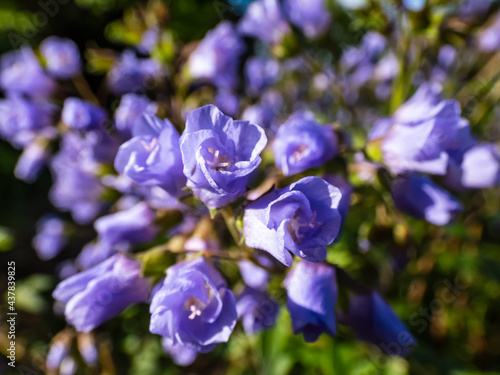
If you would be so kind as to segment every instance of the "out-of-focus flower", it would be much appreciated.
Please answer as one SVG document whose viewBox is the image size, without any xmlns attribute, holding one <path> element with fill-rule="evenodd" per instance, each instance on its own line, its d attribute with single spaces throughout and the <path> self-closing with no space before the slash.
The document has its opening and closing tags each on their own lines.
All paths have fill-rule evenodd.
<svg viewBox="0 0 500 375">
<path fill-rule="evenodd" d="M 453 46 L 449 45 L 445 45 L 440 48 L 437 59 L 437 66 L 433 67 L 431 75 L 432 77 L 432 81 L 443 82 L 447 77 L 448 73 L 451 69 L 455 60 L 457 55 L 457 51 Z"/>
<path fill-rule="evenodd" d="M 53 175 L 54 183 L 49 193 L 49 197 L 54 205 L 62 211 L 70 211 L 75 221 L 82 224 L 91 222 L 98 214 L 102 206 L 100 199 L 104 192 L 104 188 L 97 176 L 100 166 L 99 161 L 106 156 L 101 154 L 101 150 L 113 153 L 114 151 L 102 136 L 96 140 L 92 139 L 91 132 L 87 133 L 88 139 L 72 132 L 66 132 L 62 140 L 60 150 L 53 158 L 49 165 Z"/>
<path fill-rule="evenodd" d="M 284 0 L 284 9 L 290 20 L 295 26 L 299 27 L 308 38 L 316 38 L 324 34 L 331 24 L 331 16 L 327 8 L 324 0 Z"/>
<path fill-rule="evenodd" d="M 322 177 L 325 181 L 338 188 L 341 194 L 341 198 L 338 206 L 338 210 L 341 215 L 342 219 L 343 224 L 345 220 L 349 211 L 351 200 L 351 196 L 354 190 L 353 186 L 345 179 L 339 175 L 326 175 Z"/>
<path fill-rule="evenodd" d="M 463 122 L 460 116 L 460 104 L 453 100 L 442 100 L 439 96 L 439 86 L 423 84 L 414 96 L 398 109 L 393 117 L 393 125 L 383 139 L 382 148 L 385 163 L 389 166 L 393 173 L 402 173 L 416 171 L 442 175 L 446 173 L 448 162 L 447 150 L 457 148 L 459 141 L 459 133 Z"/>
<path fill-rule="evenodd" d="M 48 138 L 53 138 L 56 134 L 55 129 L 51 126 L 54 119 L 55 109 L 52 105 L 43 101 L 42 102 L 26 100 L 19 96 L 15 96 L 7 99 L 0 100 L 0 136 L 11 143 L 15 147 L 23 147 L 32 143 L 37 136 Z"/>
<path fill-rule="evenodd" d="M 198 354 L 197 350 L 194 350 L 189 347 L 179 344 L 171 345 L 171 341 L 167 338 L 162 338 L 162 345 L 165 352 L 170 355 L 174 363 L 180 366 L 188 366 L 192 364 L 195 360 Z"/>
<path fill-rule="evenodd" d="M 121 243 L 113 245 L 106 242 L 94 241 L 95 242 L 90 242 L 83 246 L 81 251 L 76 258 L 75 262 L 79 269 L 85 270 L 95 266 L 104 261 L 113 255 L 119 252 L 127 252 L 129 249 L 129 243 Z"/>
<path fill-rule="evenodd" d="M 111 245 L 123 243 L 133 243 L 144 242 L 152 240 L 157 233 L 157 229 L 153 224 L 155 217 L 155 212 L 148 207 L 146 203 L 141 202 L 126 210 L 102 217 L 95 221 L 94 226 L 98 234 L 98 237 L 101 242 Z"/>
<path fill-rule="evenodd" d="M 277 132 L 278 128 L 281 124 L 280 116 L 283 103 L 283 99 L 279 93 L 272 91 L 262 95 L 260 102 L 246 108 L 242 115 L 242 119 L 258 125 L 265 129 L 268 136 L 272 136 Z"/>
<path fill-rule="evenodd" d="M 288 295 L 287 304 L 287 308 L 290 313 L 294 334 L 302 333 L 306 342 L 314 342 L 324 332 L 332 336 L 336 334 L 336 323 L 334 309 L 337 298 L 337 284 L 335 270 L 334 268 L 321 263 L 313 263 L 301 261 L 289 272 L 285 280 L 285 287 Z"/>
<path fill-rule="evenodd" d="M 115 169 L 128 177 L 137 184 L 151 186 L 160 186 L 173 196 L 177 197 L 181 195 L 181 190 L 185 185 L 186 179 L 182 172 L 182 160 L 179 145 L 179 134 L 171 123 L 167 119 L 161 120 L 155 117 L 145 115 L 133 128 L 133 138 L 120 146 L 114 162 Z"/>
<path fill-rule="evenodd" d="M 245 241 L 248 246 L 264 250 L 270 253 L 279 261 L 288 266 L 292 264 L 291 252 L 300 257 L 317 263 L 326 259 L 326 247 L 333 242 L 339 232 L 342 220 L 338 208 L 341 197 L 340 190 L 318 177 L 309 176 L 283 189 L 276 189 L 255 201 L 246 207 L 243 221 L 244 227 Z"/>
<path fill-rule="evenodd" d="M 245 13 L 238 26 L 238 31 L 244 35 L 254 37 L 270 44 L 277 44 L 281 42 L 283 38 L 291 32 L 290 27 L 286 20 L 278 0 L 258 0 L 249 5 Z"/>
<path fill-rule="evenodd" d="M 253 57 L 248 59 L 245 65 L 245 79 L 246 83 L 245 88 L 250 95 L 258 96 L 265 90 L 275 83 L 278 78 L 280 71 L 279 63 L 275 60 L 267 58 L 257 57 Z"/>
<path fill-rule="evenodd" d="M 415 339 L 391 308 L 376 291 L 369 294 L 357 294 L 350 297 L 349 309 L 346 315 L 342 315 L 340 319 L 341 323 L 349 325 L 360 340 L 366 341 L 375 344 L 387 354 L 391 355 L 406 356 L 416 343 Z"/>
<path fill-rule="evenodd" d="M 48 260 L 53 258 L 59 254 L 66 244 L 67 241 L 65 233 L 65 225 L 62 220 L 54 216 L 48 216 L 41 219 L 37 224 L 37 233 L 32 242 L 33 246 L 37 252 L 38 256 L 43 260 Z"/>
<path fill-rule="evenodd" d="M 423 10 L 426 4 L 426 0 L 403 0 L 403 4 L 405 8 L 411 11 L 415 12 L 419 12 Z"/>
<path fill-rule="evenodd" d="M 274 326 L 279 309 L 279 304 L 266 293 L 265 292 L 248 287 L 246 287 L 242 293 L 237 296 L 236 301 L 236 307 L 239 319 L 242 319 L 243 327 L 247 335 L 252 335 Z"/>
<path fill-rule="evenodd" d="M 266 145 L 267 140 L 263 130 L 258 126 L 246 121 L 236 121 L 225 115 L 215 106 L 210 105 L 196 109 L 189 114 L 186 121 L 186 127 L 181 137 L 181 149 L 184 172 L 188 180 L 187 185 L 209 208 L 215 208 L 223 206 L 233 201 L 245 193 L 246 185 L 250 173 L 254 171 L 262 160 L 259 155 Z"/>
<path fill-rule="evenodd" d="M 334 157 L 337 151 L 337 139 L 332 127 L 328 126 L 322 126 L 315 121 L 312 113 L 296 112 L 280 127 L 272 145 L 274 155 L 276 164 L 283 172 L 287 176 L 292 175 L 313 167 L 318 167 Z"/>
<path fill-rule="evenodd" d="M 484 52 L 494 52 L 500 49 L 500 13 L 498 13 L 488 27 L 481 32 L 478 36 L 478 41 L 479 49 Z"/>
<path fill-rule="evenodd" d="M 429 177 L 423 175 L 413 174 L 406 176 L 400 176 L 393 182 L 392 189 L 392 195 L 397 208 L 402 211 L 418 219 L 424 219 L 429 222 L 436 225 L 446 225 L 462 210 L 462 206 L 459 201 L 445 190 L 436 185 Z"/>
<path fill-rule="evenodd" d="M 236 323 L 237 317 L 234 295 L 227 287 L 226 283 L 217 270 L 202 257 L 190 261 L 179 263 L 169 268 L 166 277 L 155 289 L 150 307 L 151 317 L 150 332 L 164 336 L 166 346 L 171 347 L 179 345 L 201 353 L 208 352 L 214 349 L 217 343 L 227 342 Z"/>
<path fill-rule="evenodd" d="M 17 51 L 13 51 L 2 55 L 1 61 L 0 84 L 3 90 L 11 94 L 23 94 L 34 97 L 49 97 L 56 91 L 57 87 L 55 81 L 46 75 L 31 48 L 24 47 Z"/>
<path fill-rule="evenodd" d="M 160 29 L 157 27 L 147 30 L 142 34 L 140 42 L 136 47 L 137 51 L 143 54 L 149 54 L 157 45 L 159 41 L 160 35 Z"/>
<path fill-rule="evenodd" d="M 47 355 L 46 364 L 47 370 L 52 371 L 57 371 L 59 368 L 63 360 L 70 354 L 70 350 L 71 338 L 65 331 L 59 333 L 55 336 L 54 340 L 51 344 Z"/>
<path fill-rule="evenodd" d="M 188 61 L 189 70 L 193 78 L 208 81 L 219 87 L 230 89 L 234 89 L 238 84 L 238 69 L 241 56 L 245 51 L 246 47 L 242 39 L 236 32 L 230 22 L 223 21 L 214 29 L 208 32 L 192 54 Z"/>
<path fill-rule="evenodd" d="M 21 155 L 18 160 L 15 168 L 14 173 L 17 178 L 26 182 L 31 183 L 35 181 L 48 158 L 49 157 L 47 148 L 35 141 L 25 147 Z"/>
<path fill-rule="evenodd" d="M 100 129 L 105 125 L 107 115 L 105 110 L 93 103 L 74 97 L 70 97 L 65 100 L 62 112 L 62 121 L 68 126 L 75 129 L 81 130 Z"/>
<path fill-rule="evenodd" d="M 500 154 L 496 144 L 478 144 L 465 152 L 461 166 L 462 175 L 461 182 L 464 187 L 469 188 L 489 188 L 500 184 Z"/>
<path fill-rule="evenodd" d="M 120 254 L 116 254 L 98 265 L 90 269 L 70 277 L 58 284 L 52 296 L 58 301 L 65 304 L 65 316 L 67 321 L 74 326 L 78 331 L 89 332 L 106 321 L 117 315 L 130 305 L 141 302 L 145 302 L 149 299 L 150 284 L 145 278 L 141 277 L 141 269 L 139 263 Z"/>
<path fill-rule="evenodd" d="M 240 102 L 238 95 L 230 91 L 225 89 L 220 89 L 214 99 L 214 104 L 225 114 L 229 116 L 234 116 L 238 115 L 239 110 Z"/>
<path fill-rule="evenodd" d="M 121 56 L 119 60 L 115 63 L 109 72 L 107 78 L 110 89 L 115 95 L 120 96 L 129 93 L 145 92 L 147 90 L 155 88 L 158 84 L 164 73 L 161 64 L 157 61 L 153 59 L 139 59 L 133 51 L 127 50 Z"/>
<path fill-rule="evenodd" d="M 81 69 L 81 57 L 77 45 L 69 39 L 52 36 L 43 41 L 40 46 L 40 51 L 46 62 L 48 71 L 57 78 L 68 79 L 73 77 L 80 73 Z"/>
<path fill-rule="evenodd" d="M 80 333 L 77 337 L 77 342 L 79 351 L 86 364 L 91 367 L 96 365 L 98 362 L 98 352 L 96 343 L 94 335 L 90 333 Z"/>
<path fill-rule="evenodd" d="M 269 273 L 264 269 L 255 264 L 249 260 L 241 260 L 238 264 L 242 278 L 246 284 L 254 289 L 262 290 L 266 288 L 268 283 L 269 277 Z"/>
<path fill-rule="evenodd" d="M 152 102 L 146 97 L 133 94 L 126 94 L 121 99 L 119 107 L 116 110 L 114 116 L 116 127 L 121 133 L 128 137 L 131 136 L 134 125 L 138 120 L 140 122 L 143 114 L 154 116 L 156 113 L 158 107 L 156 103 Z"/>
</svg>

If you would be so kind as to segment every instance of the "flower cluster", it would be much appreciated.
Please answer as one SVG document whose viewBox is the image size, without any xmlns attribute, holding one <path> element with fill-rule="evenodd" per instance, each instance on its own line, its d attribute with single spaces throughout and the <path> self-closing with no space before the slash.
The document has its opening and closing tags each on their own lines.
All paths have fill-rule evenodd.
<svg viewBox="0 0 500 375">
<path fill-rule="evenodd" d="M 61 281 L 52 295 L 74 329 L 87 334 L 134 304 L 149 303 L 151 333 L 161 336 L 163 349 L 180 365 L 190 365 L 199 353 L 206 353 L 229 340 L 240 319 L 245 334 L 252 335 L 274 327 L 285 299 L 294 334 L 302 334 L 306 342 L 316 341 L 323 333 L 335 337 L 338 323 L 350 328 L 356 337 L 384 348 L 398 342 L 398 349 L 387 354 L 407 355 L 417 341 L 377 291 L 361 285 L 345 272 L 357 270 L 335 264 L 336 247 L 348 225 L 357 236 L 363 223 L 350 221 L 350 205 L 364 199 L 367 189 L 375 189 L 384 208 L 378 210 L 405 222 L 400 212 L 438 226 L 456 221 L 465 204 L 445 189 L 459 193 L 500 185 L 500 153 L 494 143 L 477 141 L 457 99 L 445 99 L 441 86 L 452 69 L 456 51 L 451 45 L 439 51 L 438 62 L 425 81 L 423 73 L 409 83 L 416 92 L 404 103 L 401 90 L 393 97 L 394 109 L 380 110 L 406 71 L 388 39 L 374 31 L 366 33 L 359 44 L 344 49 L 337 65 L 300 49 L 299 42 L 318 43 L 333 31 L 331 9 L 325 0 L 254 0 L 236 24 L 223 20 L 198 43 L 175 53 L 171 60 L 153 52 L 166 49 L 160 28 L 145 29 L 139 44 L 109 58 L 109 51 L 92 51 L 112 60 L 103 79 L 104 94 L 94 94 L 86 80 L 79 46 L 67 39 L 49 36 L 36 51 L 27 46 L 2 56 L 0 84 L 6 95 L 0 102 L 0 137 L 22 151 L 15 171 L 16 177 L 32 183 L 46 165 L 52 174 L 51 202 L 58 210 L 72 214 L 73 224 L 51 214 L 40 219 L 33 245 L 41 259 L 58 259 L 80 225 L 92 224 L 96 234 L 73 261 L 66 259 L 60 273 Z M 54 370 L 69 354 L 66 335 L 50 350 L 47 367 Z M 497 21 L 479 35 L 479 48 L 484 51 L 498 50 Z M 97 360 L 86 339 L 82 356 L 90 364 Z M 224 274 L 223 262 L 237 262 L 240 272 Z M 366 110 L 366 96 L 375 102 L 375 110 Z M 359 250 L 370 248 L 360 241 Z"/>
</svg>

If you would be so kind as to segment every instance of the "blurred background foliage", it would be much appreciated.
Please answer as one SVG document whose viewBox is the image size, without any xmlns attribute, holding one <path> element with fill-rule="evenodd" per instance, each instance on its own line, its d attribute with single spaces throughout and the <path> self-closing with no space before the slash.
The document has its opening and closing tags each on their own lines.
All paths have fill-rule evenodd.
<svg viewBox="0 0 500 375">
<path fill-rule="evenodd" d="M 358 184 L 342 239 L 330 249 L 328 260 L 342 266 L 354 277 L 369 286 L 379 289 L 419 341 L 419 345 L 406 359 L 385 357 L 373 346 L 355 341 L 350 332 L 341 326 L 335 339 L 324 335 L 315 344 L 306 344 L 300 336 L 292 336 L 289 314 L 283 309 L 275 329 L 253 337 L 247 337 L 238 326 L 228 344 L 218 346 L 214 352 L 200 356 L 189 368 L 177 368 L 162 351 L 159 337 L 148 333 L 149 315 L 146 305 L 132 306 L 119 317 L 104 324 L 97 333 L 104 374 L 260 374 L 273 375 L 296 374 L 448 374 L 453 375 L 500 374 L 500 193 L 499 189 L 470 192 L 463 197 L 466 209 L 458 223 L 440 228 L 410 218 L 397 212 L 380 181 L 376 180 L 372 185 Z M 0 52 L 11 50 L 20 39 L 34 46 L 50 34 L 72 38 L 84 52 L 95 48 L 125 48 L 126 44 L 136 42 L 147 19 L 138 19 L 137 8 L 156 13 L 173 43 L 181 45 L 199 40 L 223 18 L 233 20 L 238 18 L 244 1 L 183 0 L 158 2 L 130 0 L 90 0 L 58 1 L 2 0 L 0 4 Z M 92 227 L 79 227 L 66 251 L 55 259 L 47 262 L 39 260 L 31 246 L 36 221 L 45 213 L 54 211 L 46 198 L 51 182 L 50 174 L 46 169 L 36 183 L 29 185 L 14 178 L 13 171 L 19 152 L 4 142 L 0 142 L 0 289 L 3 297 L 6 283 L 6 261 L 15 260 L 17 267 L 17 356 L 19 367 L 12 373 L 41 374 L 50 341 L 55 334 L 66 327 L 64 319 L 54 314 L 51 293 L 56 283 L 55 271 L 61 261 L 74 257 L 85 243 L 94 236 Z M 410 40 L 416 44 L 425 43 L 427 52 L 445 43 L 450 43 L 463 50 L 467 48 L 466 36 L 485 20 L 470 23 L 464 28 L 453 19 L 445 19 L 445 8 L 458 6 L 458 1 L 429 1 L 424 11 L 410 15 L 403 30 L 400 46 L 393 46 L 397 52 Z M 328 39 L 320 40 L 315 52 L 326 61 L 336 62 L 346 47 L 357 44 L 367 30 L 389 31 L 383 7 L 400 3 L 387 1 L 370 1 L 369 11 L 346 10 L 332 0 L 334 23 Z M 465 108 L 474 94 L 492 82 L 473 78 L 493 75 L 489 72 L 481 72 L 483 62 L 463 53 L 464 67 L 444 88 L 446 96 L 457 98 Z M 489 96 L 472 107 L 468 116 L 474 133 L 489 140 L 498 141 L 499 129 L 497 119 L 499 88 L 494 85 Z M 394 94 L 390 102 L 381 104 L 381 112 L 388 114 L 409 96 L 411 89 L 408 75 L 420 65 L 428 63 L 433 56 L 419 56 L 418 51 L 413 61 L 408 61 L 393 88 Z M 45 22 L 36 13 L 43 11 L 41 4 L 58 3 L 58 11 Z M 89 80 L 92 87 L 99 87 L 102 76 L 97 74 L 99 62 L 91 59 Z M 360 124 L 353 132 L 353 144 L 364 144 L 364 131 L 370 124 Z M 271 292 L 279 299 L 285 301 L 280 277 L 272 282 Z M 168 42 L 159 53 L 167 62 L 176 51 Z M 0 352 L 5 353 L 5 324 L 1 321 Z M 81 369 L 77 374 L 93 374 L 98 372 Z M 1 357 L 0 371 L 9 372 Z"/>
</svg>

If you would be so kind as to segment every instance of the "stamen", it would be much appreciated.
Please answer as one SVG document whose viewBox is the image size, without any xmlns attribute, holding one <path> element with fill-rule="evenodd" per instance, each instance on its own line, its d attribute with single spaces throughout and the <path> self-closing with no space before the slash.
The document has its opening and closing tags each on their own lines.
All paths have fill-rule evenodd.
<svg viewBox="0 0 500 375">
<path fill-rule="evenodd" d="M 325 225 L 323 222 L 316 222 L 317 212 L 314 210 L 309 221 L 310 222 L 302 223 L 298 222 L 297 213 L 287 225 L 287 229 L 292 238 L 294 242 L 298 243 L 305 235 L 305 233 L 300 233 L 300 228 L 309 228 L 311 229 Z"/>
<path fill-rule="evenodd" d="M 144 140 L 141 140 L 141 143 L 145 150 L 149 152 L 153 151 L 157 143 L 157 139 L 155 136 L 148 145 Z"/>
<path fill-rule="evenodd" d="M 296 161 L 298 161 L 301 159 L 302 159 L 304 151 L 308 150 L 307 149 L 307 147 L 305 144 L 301 144 L 298 148 L 298 149 L 293 152 L 293 156 Z"/>
<path fill-rule="evenodd" d="M 220 151 L 219 150 L 215 150 L 212 148 L 208 148 L 208 152 L 214 155 L 213 160 L 206 160 L 206 164 L 210 166 L 211 169 L 220 170 L 220 169 L 224 169 L 224 170 L 232 165 L 232 161 L 229 157 L 224 155 L 220 155 Z"/>
<path fill-rule="evenodd" d="M 193 320 L 196 316 L 200 316 L 202 312 L 196 305 L 191 305 L 190 308 L 191 313 L 188 318 L 191 320 Z"/>
</svg>

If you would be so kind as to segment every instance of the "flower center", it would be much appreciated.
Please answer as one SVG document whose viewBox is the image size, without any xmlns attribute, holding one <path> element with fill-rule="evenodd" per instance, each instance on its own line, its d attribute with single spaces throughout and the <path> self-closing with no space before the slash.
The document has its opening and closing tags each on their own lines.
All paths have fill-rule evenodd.
<svg viewBox="0 0 500 375">
<path fill-rule="evenodd" d="M 232 165 L 232 160 L 229 156 L 225 155 L 220 155 L 220 150 L 216 150 L 213 148 L 208 148 L 208 152 L 213 155 L 213 159 L 211 160 L 206 160 L 206 164 L 210 166 L 211 169 L 220 170 L 225 170 Z"/>
<path fill-rule="evenodd" d="M 202 302 L 197 299 L 193 297 L 190 297 L 187 303 L 190 312 L 192 313 L 187 317 L 191 320 L 195 319 L 196 317 L 201 315 L 204 307 Z"/>
<path fill-rule="evenodd" d="M 294 156 L 295 161 L 299 161 L 304 157 L 304 153 L 307 149 L 307 147 L 305 144 L 301 144 L 293 153 L 293 158 Z"/>
<path fill-rule="evenodd" d="M 308 222 L 300 222 L 297 212 L 287 225 L 287 229 L 291 236 L 294 242 L 300 243 L 308 230 L 303 230 L 303 228 L 312 229 L 325 225 L 323 224 L 325 223 L 316 221 L 317 213 L 318 212 L 314 211 L 313 212 L 310 219 Z"/>
<path fill-rule="evenodd" d="M 157 137 L 153 138 L 149 144 L 143 140 L 141 140 L 141 143 L 145 150 L 151 153 L 157 144 Z"/>
</svg>

